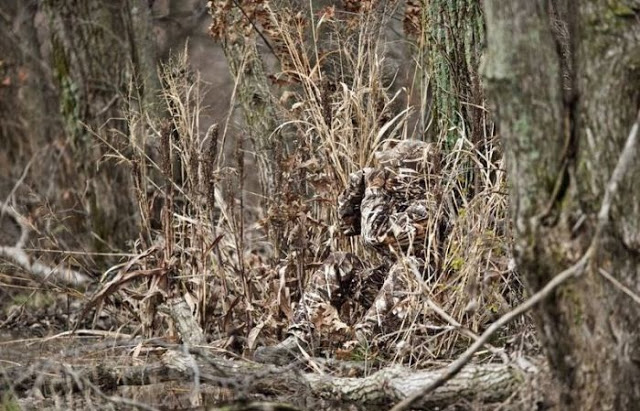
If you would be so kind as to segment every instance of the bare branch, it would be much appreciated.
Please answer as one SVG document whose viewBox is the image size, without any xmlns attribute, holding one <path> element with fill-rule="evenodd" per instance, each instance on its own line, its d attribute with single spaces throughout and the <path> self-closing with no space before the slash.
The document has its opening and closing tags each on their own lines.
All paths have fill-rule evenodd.
<svg viewBox="0 0 640 411">
<path fill-rule="evenodd" d="M 580 274 L 586 265 L 591 253 L 587 251 L 579 261 L 552 279 L 546 286 L 513 310 L 501 317 L 496 321 L 457 359 L 449 365 L 439 377 L 423 388 L 405 399 L 394 406 L 390 411 L 399 411 L 408 409 L 412 404 L 444 384 L 450 379 L 459 373 L 466 364 L 472 359 L 474 355 L 492 336 L 497 331 L 503 326 L 523 314 L 550 295 L 555 289 L 569 278 Z"/>
<path fill-rule="evenodd" d="M 630 297 L 638 304 L 640 304 L 640 296 L 627 287 L 616 279 L 610 274 L 605 270 L 599 267 L 599 273 L 613 284 L 617 288 L 621 291 L 626 294 Z"/>
<path fill-rule="evenodd" d="M 29 273 L 44 280 L 49 280 L 49 279 L 61 281 L 72 286 L 82 286 L 92 281 L 88 276 L 84 274 L 67 267 L 49 266 L 39 262 L 35 262 L 31 263 L 29 257 L 22 248 L 16 247 L 8 247 L 0 246 L 0 256 L 9 259 Z"/>
<path fill-rule="evenodd" d="M 634 152 L 637 148 L 637 137 L 640 120 L 640 109 L 635 122 L 632 127 L 616 166 L 608 183 L 605 191 L 602 205 L 598 215 L 598 224 L 596 231 L 595 238 L 598 238 L 604 227 L 607 223 L 610 217 L 610 211 L 613 199 L 618 190 L 619 183 L 631 164 L 635 159 Z"/>
</svg>

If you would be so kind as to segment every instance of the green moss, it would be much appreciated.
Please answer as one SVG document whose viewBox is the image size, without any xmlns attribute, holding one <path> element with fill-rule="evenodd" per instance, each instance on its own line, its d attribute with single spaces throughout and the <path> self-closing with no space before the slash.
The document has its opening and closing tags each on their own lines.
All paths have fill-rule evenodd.
<svg viewBox="0 0 640 411">
<path fill-rule="evenodd" d="M 354 348 L 350 354 L 350 360 L 358 362 L 367 362 L 371 364 L 376 361 L 376 357 L 373 354 L 370 348 L 365 341 Z"/>
<path fill-rule="evenodd" d="M 608 4 L 598 10 L 596 10 L 588 16 L 586 20 L 588 25 L 594 28 L 594 34 L 607 34 L 612 33 L 614 29 L 618 30 L 622 28 L 622 25 L 626 24 L 636 15 L 633 9 L 622 1 L 610 1 Z M 605 41 L 597 41 L 600 36 L 596 36 L 592 38 L 606 47 L 601 47 L 597 44 L 590 43 L 592 47 L 594 46 L 599 49 L 602 48 L 605 52 L 608 45 L 608 41 L 601 39 Z"/>
<path fill-rule="evenodd" d="M 2 394 L 2 397 L 0 403 L 0 411 L 19 411 L 22 409 L 21 408 L 17 401 L 11 393 L 6 392 Z"/>
<path fill-rule="evenodd" d="M 457 256 L 453 258 L 450 264 L 450 268 L 454 270 L 454 271 L 458 271 L 463 267 L 465 262 L 463 258 L 459 256 Z"/>
<path fill-rule="evenodd" d="M 523 135 L 527 135 L 529 134 L 531 129 L 530 126 L 528 119 L 526 116 L 520 116 L 516 121 L 514 125 L 514 131 L 516 134 Z"/>
<path fill-rule="evenodd" d="M 627 5 L 620 2 L 616 2 L 616 3 L 609 5 L 609 10 L 614 16 L 619 17 L 635 17 L 635 13 L 633 9 Z"/>
<path fill-rule="evenodd" d="M 39 293 L 30 293 L 20 294 L 13 296 L 13 304 L 23 306 L 30 308 L 39 308 L 49 306 L 53 304 L 55 300 L 50 294 L 38 292 Z"/>
<path fill-rule="evenodd" d="M 498 302 L 494 302 L 487 307 L 489 311 L 490 311 L 493 313 L 498 313 L 499 309 L 500 309 L 500 305 Z"/>
<path fill-rule="evenodd" d="M 584 313 L 582 307 L 582 301 L 580 297 L 578 292 L 576 292 L 572 286 L 568 285 L 560 289 L 559 294 L 560 298 L 565 301 L 565 305 L 569 308 L 569 312 L 572 316 L 574 325 L 579 326 L 583 323 L 584 319 Z"/>
<path fill-rule="evenodd" d="M 472 97 L 473 91 L 469 80 L 477 75 L 484 36 L 484 24 L 481 9 L 475 1 L 436 0 L 429 2 L 426 12 L 424 57 L 427 61 L 426 68 L 428 72 L 433 93 L 432 108 L 433 132 L 438 137 L 444 134 L 444 149 L 451 149 L 460 137 L 461 130 L 469 131 L 474 120 L 464 104 L 468 98 Z M 452 33 L 451 27 L 455 27 L 455 34 Z"/>
<path fill-rule="evenodd" d="M 80 106 L 78 98 L 79 90 L 77 84 L 74 83 L 71 76 L 69 58 L 61 41 L 54 35 L 51 40 L 52 44 L 52 65 L 55 77 L 58 83 L 60 94 L 60 111 L 64 120 L 67 132 L 70 136 L 74 137 L 82 135 L 83 130 L 81 126 L 82 122 L 80 118 Z"/>
</svg>

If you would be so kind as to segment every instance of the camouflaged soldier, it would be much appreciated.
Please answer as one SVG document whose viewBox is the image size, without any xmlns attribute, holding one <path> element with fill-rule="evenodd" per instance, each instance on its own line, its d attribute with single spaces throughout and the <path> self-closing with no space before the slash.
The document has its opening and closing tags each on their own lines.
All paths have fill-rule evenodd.
<svg viewBox="0 0 640 411">
<path fill-rule="evenodd" d="M 432 251 L 437 249 L 438 234 L 433 231 L 440 225 L 432 219 L 440 213 L 434 189 L 440 160 L 434 145 L 414 140 L 401 140 L 394 147 L 384 149 L 375 154 L 377 165 L 351 174 L 346 188 L 337 201 L 342 233 L 348 236 L 360 235 L 365 245 L 379 254 L 384 262 L 376 268 L 367 267 L 355 254 L 339 252 L 332 253 L 312 275 L 294 315 L 293 321 L 288 330 L 289 337 L 276 346 L 258 348 L 254 359 L 264 362 L 282 363 L 289 360 L 299 349 L 307 345 L 314 328 L 314 320 L 325 306 L 330 305 L 338 309 L 348 298 L 361 305 L 368 311 L 354 327 L 357 340 L 367 339 L 384 324 L 395 323 L 389 319 L 401 320 L 406 314 L 401 307 L 411 283 L 418 284 L 426 271 L 432 270 L 437 266 L 438 255 Z"/>
</svg>

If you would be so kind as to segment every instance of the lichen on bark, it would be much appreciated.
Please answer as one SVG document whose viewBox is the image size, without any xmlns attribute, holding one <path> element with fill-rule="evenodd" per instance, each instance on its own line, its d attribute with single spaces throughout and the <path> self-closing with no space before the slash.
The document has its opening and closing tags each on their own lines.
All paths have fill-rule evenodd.
<svg viewBox="0 0 640 411">
<path fill-rule="evenodd" d="M 532 293 L 537 291 L 555 275 L 578 260 L 592 243 L 597 216 L 605 190 L 637 113 L 640 94 L 640 78 L 638 69 L 640 26 L 639 19 L 611 12 L 612 3 L 605 1 L 523 1 L 503 2 L 495 0 L 485 2 L 488 48 L 484 73 L 492 98 L 505 146 L 516 233 L 515 253 L 519 269 Z M 598 239 L 599 248 L 580 277 L 562 286 L 536 309 L 538 329 L 559 384 L 561 403 L 556 405 L 560 409 L 630 409 L 640 401 L 640 366 L 640 335 L 637 331 L 640 309 L 637 304 L 620 302 L 629 297 L 600 274 L 604 270 L 630 289 L 639 290 L 640 259 L 637 249 L 640 191 L 637 182 L 640 177 L 640 164 L 634 164 L 622 180 L 620 193 L 614 201 L 610 223 Z"/>
</svg>

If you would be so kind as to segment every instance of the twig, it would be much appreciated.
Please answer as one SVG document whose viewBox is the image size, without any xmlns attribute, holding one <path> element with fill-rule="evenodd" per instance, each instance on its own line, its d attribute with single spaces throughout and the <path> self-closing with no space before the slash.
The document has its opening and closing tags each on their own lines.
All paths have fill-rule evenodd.
<svg viewBox="0 0 640 411">
<path fill-rule="evenodd" d="M 253 29 L 259 36 L 264 42 L 272 54 L 277 59 L 279 63 L 283 64 L 282 63 L 278 54 L 259 28 L 255 25 L 254 21 L 250 18 L 246 12 L 242 7 L 242 6 L 237 0 L 233 0 L 234 5 L 240 10 L 243 15 L 249 22 Z"/>
<path fill-rule="evenodd" d="M 84 285 L 92 281 L 90 277 L 69 267 L 65 267 L 49 266 L 37 261 L 31 262 L 30 256 L 25 252 L 24 247 L 29 237 L 29 228 L 25 222 L 27 219 L 8 205 L 14 192 L 25 177 L 31 162 L 27 166 L 21 178 L 4 202 L 0 202 L 0 218 L 6 214 L 12 218 L 20 228 L 20 238 L 12 245 L 0 245 L 0 256 L 9 259 L 22 268 L 33 275 L 47 280 L 51 276 L 68 284 L 74 286 L 79 286 Z"/>
<path fill-rule="evenodd" d="M 16 247 L 4 247 L 0 246 L 0 256 L 11 259 L 14 263 L 30 273 L 45 280 L 49 279 L 49 277 L 62 281 L 71 286 L 81 286 L 91 282 L 91 278 L 84 274 L 67 267 L 51 267 L 36 261 L 31 263 L 28 255 L 24 252 L 22 248 Z"/>
<path fill-rule="evenodd" d="M 5 247 L 13 247 L 21 249 L 23 248 L 27 241 L 29 236 L 29 228 L 26 224 L 27 219 L 25 218 L 11 207 L 10 208 L 7 204 L 10 198 L 8 196 L 6 203 L 0 203 L 0 220 L 6 214 L 11 217 L 20 228 L 20 236 L 18 240 L 12 245 L 2 245 Z"/>
<path fill-rule="evenodd" d="M 471 330 L 465 327 L 447 313 L 445 311 L 429 298 L 426 301 L 428 306 L 436 312 L 440 316 L 451 325 L 455 327 L 459 332 L 473 340 L 476 341 L 480 339 L 478 335 Z M 504 349 L 499 349 L 488 343 L 485 343 L 487 347 L 492 354 L 497 355 L 502 359 L 504 363 L 509 363 L 509 356 L 505 353 Z"/>
<path fill-rule="evenodd" d="M 621 291 L 626 294 L 633 299 L 636 303 L 640 304 L 640 296 L 627 287 L 616 279 L 610 274 L 602 268 L 599 268 L 598 272 L 613 284 L 613 285 Z"/>
<path fill-rule="evenodd" d="M 84 329 L 78 330 L 70 330 L 66 331 L 41 339 L 36 339 L 36 342 L 43 343 L 55 339 L 69 337 L 75 338 L 80 336 L 91 337 L 98 337 L 103 338 L 108 337 L 120 339 L 131 339 L 134 337 L 131 335 L 118 332 L 98 330 Z"/>
<path fill-rule="evenodd" d="M 640 120 L 640 111 L 639 111 L 611 177 L 606 187 L 598 217 L 598 223 L 591 244 L 579 261 L 550 280 L 543 288 L 517 307 L 497 320 L 457 359 L 448 366 L 438 379 L 403 400 L 394 406 L 390 411 L 402 411 L 407 409 L 419 399 L 441 386 L 458 373 L 471 359 L 477 350 L 500 328 L 527 311 L 546 298 L 560 285 L 573 276 L 579 276 L 594 253 L 601 233 L 609 221 L 612 202 L 622 178 L 632 162 L 637 144 L 637 137 Z"/>
<path fill-rule="evenodd" d="M 28 173 L 30 168 L 36 157 L 37 156 L 33 156 L 29 161 L 25 167 L 20 177 L 14 185 L 9 193 L 5 199 L 0 205 L 0 217 L 2 217 L 7 209 L 8 209 L 8 205 L 17 190 L 24 181 Z"/>
<path fill-rule="evenodd" d="M 630 165 L 635 160 L 634 151 L 637 147 L 637 136 L 640 123 L 640 110 L 639 110 L 634 124 L 629 134 L 622 152 L 606 188 L 601 208 L 598 214 L 598 225 L 596 229 L 595 238 L 597 239 L 605 226 L 608 222 L 610 217 L 610 211 L 614 195 L 617 193 L 619 184 Z"/>
</svg>

